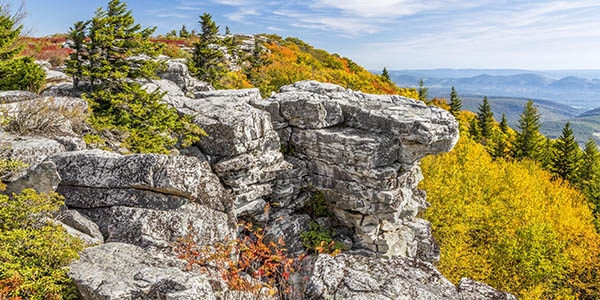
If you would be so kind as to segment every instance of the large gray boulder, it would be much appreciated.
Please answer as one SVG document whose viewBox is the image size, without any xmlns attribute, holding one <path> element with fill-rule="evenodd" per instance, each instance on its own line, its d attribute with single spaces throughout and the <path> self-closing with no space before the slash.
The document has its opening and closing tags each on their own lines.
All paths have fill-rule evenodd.
<svg viewBox="0 0 600 300">
<path fill-rule="evenodd" d="M 448 280 L 430 263 L 415 259 L 397 257 L 391 259 L 371 258 L 355 255 L 341 254 L 334 257 L 327 255 L 319 255 L 314 264 L 305 290 L 304 299 L 344 299 L 367 300 L 376 299 L 389 300 L 393 299 L 424 300 L 517 300 L 512 294 L 499 291 L 479 282 L 464 278 L 457 288 Z"/>
<path fill-rule="evenodd" d="M 50 158 L 56 165 L 62 180 L 60 190 L 65 194 L 73 194 L 73 198 L 69 196 L 67 200 L 70 206 L 81 208 L 105 207 L 112 205 L 123 205 L 135 203 L 156 203 L 157 194 L 167 195 L 161 201 L 179 201 L 168 196 L 173 196 L 190 200 L 207 206 L 220 211 L 225 211 L 225 204 L 222 200 L 226 199 L 224 190 L 218 179 L 212 172 L 208 163 L 194 157 L 182 156 L 171 156 L 152 154 L 121 155 L 100 150 L 86 150 L 61 153 Z M 87 188 L 97 189 L 89 192 L 95 197 L 82 197 L 78 195 Z M 114 195 L 105 195 L 112 192 Z M 78 198 L 81 203 L 77 203 Z"/>
<path fill-rule="evenodd" d="M 4 158 L 18 160 L 26 164 L 29 168 L 33 169 L 34 168 L 48 157 L 52 155 L 66 151 L 65 147 L 58 142 L 50 138 L 34 136 L 24 136 L 12 134 L 0 131 L 0 154 Z M 4 180 L 13 181 L 26 174 L 26 169 L 15 173 Z"/>
<path fill-rule="evenodd" d="M 109 243 L 86 249 L 81 252 L 79 260 L 72 263 L 69 268 L 69 274 L 84 299 L 96 300 L 139 299 L 170 299 L 174 300 L 215 299 L 213 292 L 208 279 L 198 273 L 182 271 L 181 265 L 162 257 L 157 257 L 136 246 L 122 243 Z"/>
<path fill-rule="evenodd" d="M 192 236 L 194 242 L 203 245 L 225 240 L 233 237 L 235 220 L 231 211 L 233 201 L 221 184 L 217 176 L 213 174 L 207 161 L 191 156 L 172 156 L 153 154 L 142 154 L 124 155 L 98 150 L 86 150 L 58 154 L 48 159 L 55 164 L 62 179 L 57 191 L 65 196 L 65 203 L 70 209 L 74 209 L 97 224 L 105 240 L 109 242 L 125 242 L 149 249 L 170 252 L 173 243 L 182 238 Z"/>
<path fill-rule="evenodd" d="M 163 79 L 168 80 L 179 86 L 182 91 L 191 93 L 199 91 L 204 91 L 215 90 L 210 84 L 199 80 L 193 77 L 189 72 L 189 70 L 184 60 L 173 59 L 175 60 L 168 60 L 166 63 L 166 70 L 158 75 Z"/>
</svg>

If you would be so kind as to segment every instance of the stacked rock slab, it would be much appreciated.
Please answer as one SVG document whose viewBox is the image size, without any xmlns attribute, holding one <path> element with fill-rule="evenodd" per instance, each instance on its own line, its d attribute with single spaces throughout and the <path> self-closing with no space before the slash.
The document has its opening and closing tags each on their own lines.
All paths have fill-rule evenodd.
<svg viewBox="0 0 600 300">
<path fill-rule="evenodd" d="M 230 210 L 230 201 L 218 179 L 211 171 L 207 162 L 194 157 L 147 154 L 123 155 L 97 150 L 87 150 L 61 153 L 49 158 L 56 166 L 62 180 L 56 191 L 65 196 L 65 204 L 71 209 L 75 209 L 96 223 L 107 242 L 124 242 L 152 250 L 170 251 L 174 242 L 189 235 L 193 236 L 196 242 L 202 245 L 224 240 L 233 236 L 234 226 L 233 218 L 226 213 Z"/>
<path fill-rule="evenodd" d="M 195 116 L 194 122 L 206 131 L 208 136 L 201 139 L 197 145 L 210 161 L 213 169 L 224 185 L 230 189 L 235 197 L 235 216 L 259 220 L 265 219 L 263 212 L 266 203 L 264 197 L 272 192 L 272 182 L 281 172 L 289 169 L 290 165 L 284 160 L 280 150 L 279 138 L 272 126 L 269 114 L 248 104 L 251 101 L 256 101 L 260 99 L 260 94 L 257 89 L 196 92 L 195 99 L 187 99 L 182 107 L 177 107 L 180 111 Z"/>
<path fill-rule="evenodd" d="M 416 218 L 417 213 L 427 207 L 423 192 L 416 188 L 422 177 L 418 162 L 424 156 L 450 150 L 458 140 L 458 123 L 448 112 L 411 99 L 392 95 L 371 95 L 344 89 L 340 86 L 312 81 L 303 81 L 282 88 L 280 92 L 263 101 L 251 101 L 254 106 L 269 112 L 282 143 L 293 149 L 293 156 L 306 164 L 306 170 L 312 185 L 324 193 L 338 220 L 354 230 L 354 245 L 390 257 L 398 256 L 415 257 L 430 261 L 438 259 L 440 252 L 431 235 L 429 222 Z M 289 188 L 275 186 L 274 190 L 285 190 Z"/>
</svg>

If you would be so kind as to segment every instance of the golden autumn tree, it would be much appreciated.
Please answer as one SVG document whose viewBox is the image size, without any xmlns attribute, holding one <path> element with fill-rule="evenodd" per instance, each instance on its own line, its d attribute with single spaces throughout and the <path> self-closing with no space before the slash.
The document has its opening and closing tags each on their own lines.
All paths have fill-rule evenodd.
<svg viewBox="0 0 600 300">
<path fill-rule="evenodd" d="M 551 174 L 545 171 L 535 162 L 527 160 L 519 161 L 493 160 L 483 146 L 463 137 L 451 153 L 425 158 L 421 164 L 425 178 L 420 187 L 427 191 L 428 199 L 432 205 L 424 217 L 432 222 L 434 235 L 440 244 L 441 258 L 438 267 L 442 273 L 455 283 L 462 277 L 468 277 L 488 283 L 497 288 L 515 293 L 522 299 L 597 299 L 600 295 L 597 285 L 600 267 L 600 237 L 594 227 L 592 215 L 583 195 L 559 180 L 551 181 Z"/>
</svg>

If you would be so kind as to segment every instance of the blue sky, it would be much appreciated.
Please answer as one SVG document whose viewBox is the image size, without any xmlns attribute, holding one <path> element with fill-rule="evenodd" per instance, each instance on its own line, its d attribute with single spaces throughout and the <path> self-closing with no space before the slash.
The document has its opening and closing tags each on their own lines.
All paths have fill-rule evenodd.
<svg viewBox="0 0 600 300">
<path fill-rule="evenodd" d="M 307 0 L 300 1 L 240 0 L 174 0 L 170 1 L 148 0 L 125 0 L 138 22 L 145 26 L 158 26 L 156 34 L 163 34 L 184 24 L 189 29 L 199 29 L 198 16 L 209 11 L 222 30 L 227 26 L 235 33 L 273 33 L 283 36 L 297 37 L 319 48 L 348 57 L 369 69 L 378 70 L 384 67 L 390 69 L 471 68 L 570 69 L 600 69 L 600 0 L 533 1 L 485 0 L 478 1 L 450 0 Z M 91 18 L 96 8 L 106 6 L 107 0 L 26 0 L 25 5 L 29 15 L 24 21 L 37 37 L 67 30 L 76 21 Z M 7 0 L 15 7 L 21 0 Z"/>
</svg>

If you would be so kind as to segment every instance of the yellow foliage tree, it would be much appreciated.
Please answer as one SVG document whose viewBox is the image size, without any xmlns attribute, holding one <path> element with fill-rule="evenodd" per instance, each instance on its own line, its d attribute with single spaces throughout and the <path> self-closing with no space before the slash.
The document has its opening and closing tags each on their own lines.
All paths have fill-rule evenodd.
<svg viewBox="0 0 600 300">
<path fill-rule="evenodd" d="M 451 153 L 426 158 L 421 162 L 425 178 L 420 187 L 426 190 L 431 207 L 424 217 L 432 222 L 434 235 L 440 244 L 441 260 L 438 267 L 442 273 L 455 283 L 462 277 L 468 277 L 488 283 L 497 288 L 514 293 L 523 299 L 597 299 L 600 295 L 598 288 L 600 265 L 600 237 L 594 228 L 592 215 L 583 195 L 560 181 L 550 181 L 551 175 L 534 162 L 528 161 L 515 162 L 502 159 L 493 160 L 483 146 L 463 137 Z"/>
</svg>

